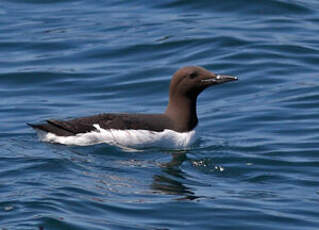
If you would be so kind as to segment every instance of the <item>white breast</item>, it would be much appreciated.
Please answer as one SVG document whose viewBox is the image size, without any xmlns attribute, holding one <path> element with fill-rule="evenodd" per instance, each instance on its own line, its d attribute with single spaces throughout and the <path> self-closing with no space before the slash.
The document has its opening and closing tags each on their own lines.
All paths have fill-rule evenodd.
<svg viewBox="0 0 319 230">
<path fill-rule="evenodd" d="M 57 143 L 67 145 L 74 145 L 85 146 L 104 143 L 121 147 L 136 148 L 143 148 L 156 147 L 174 149 L 184 149 L 188 147 L 195 142 L 195 130 L 187 132 L 181 133 L 170 130 L 165 130 L 161 132 L 157 132 L 145 130 L 117 130 L 111 129 L 107 130 L 100 128 L 99 124 L 93 124 L 97 131 L 93 131 L 86 133 L 81 133 L 74 136 L 58 136 L 52 133 L 42 132 L 44 131 L 37 130 L 40 140 L 47 142 L 53 143 Z"/>
</svg>

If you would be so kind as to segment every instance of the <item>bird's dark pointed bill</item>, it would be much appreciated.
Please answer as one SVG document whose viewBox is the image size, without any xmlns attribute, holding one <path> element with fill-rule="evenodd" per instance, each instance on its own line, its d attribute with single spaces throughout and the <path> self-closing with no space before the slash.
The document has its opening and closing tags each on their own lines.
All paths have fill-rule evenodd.
<svg viewBox="0 0 319 230">
<path fill-rule="evenodd" d="M 226 75 L 215 75 L 217 76 L 208 79 L 202 80 L 202 82 L 215 84 L 222 83 L 230 81 L 234 81 L 239 79 L 238 78 L 234 76 Z"/>
</svg>

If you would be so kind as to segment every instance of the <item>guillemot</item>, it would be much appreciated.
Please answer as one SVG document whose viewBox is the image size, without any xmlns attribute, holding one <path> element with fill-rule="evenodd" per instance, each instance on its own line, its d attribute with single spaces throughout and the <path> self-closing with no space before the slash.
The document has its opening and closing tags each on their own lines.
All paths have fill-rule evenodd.
<svg viewBox="0 0 319 230">
<path fill-rule="evenodd" d="M 196 110 L 197 96 L 205 89 L 211 86 L 231 81 L 237 80 L 237 77 L 226 75 L 221 75 L 210 72 L 202 67 L 194 66 L 188 66 L 180 69 L 174 74 L 170 82 L 169 91 L 169 101 L 165 112 L 161 114 L 123 114 L 125 113 L 113 114 L 107 113 L 73 119 L 64 121 L 60 120 L 47 120 L 45 124 L 27 124 L 30 126 L 43 134 L 49 134 L 42 140 L 65 144 L 73 144 L 66 138 L 75 136 L 79 137 L 85 134 L 100 133 L 105 134 L 110 131 L 107 135 L 112 136 L 112 140 L 108 140 L 105 142 L 119 143 L 119 145 L 126 145 L 127 142 L 117 140 L 117 138 L 123 138 L 123 131 L 129 131 L 135 135 L 140 130 L 139 134 L 147 132 L 156 133 L 160 134 L 166 131 L 172 132 L 177 134 L 188 133 L 192 132 L 197 125 L 198 121 Z M 122 132 L 121 137 L 116 137 L 115 132 Z M 184 141 L 182 145 L 188 145 L 190 141 Z M 96 142 L 104 142 L 100 140 Z"/>
</svg>

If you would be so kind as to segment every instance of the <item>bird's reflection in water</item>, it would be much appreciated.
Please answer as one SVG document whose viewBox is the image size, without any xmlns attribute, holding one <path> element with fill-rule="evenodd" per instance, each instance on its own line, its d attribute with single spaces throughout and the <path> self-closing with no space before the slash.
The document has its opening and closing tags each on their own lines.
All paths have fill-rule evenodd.
<svg viewBox="0 0 319 230">
<path fill-rule="evenodd" d="M 181 167 L 184 162 L 188 161 L 187 155 L 188 151 L 173 151 L 162 153 L 160 154 L 168 154 L 171 158 L 171 160 L 167 162 L 160 162 L 156 160 L 145 160 L 142 156 L 143 160 L 136 159 L 135 153 L 130 159 L 129 154 L 121 159 L 117 157 L 111 156 L 109 159 L 109 154 L 105 154 L 105 148 L 97 147 L 93 149 L 95 154 L 92 154 L 92 148 L 88 149 L 89 153 L 86 153 L 82 147 L 80 152 L 76 149 L 72 149 L 72 153 L 77 153 L 76 157 L 72 154 L 72 161 L 79 162 L 97 166 L 97 168 L 93 170 L 86 170 L 81 173 L 96 180 L 96 188 L 101 192 L 111 194 L 138 194 L 146 192 L 140 188 L 145 185 L 150 188 L 149 192 L 166 195 L 172 195 L 173 199 L 180 200 L 194 200 L 201 197 L 195 195 L 192 187 L 187 185 L 195 183 L 193 182 Z M 154 173 L 150 181 L 146 180 L 142 182 L 134 175 L 131 173 L 144 172 L 149 168 L 152 169 L 153 167 L 160 168 L 160 172 Z M 140 168 L 144 170 L 134 170 L 137 168 Z M 88 156 L 94 156 L 88 160 Z M 86 161 L 81 161 L 83 157 Z M 120 199 L 117 196 L 116 199 Z M 94 198 L 95 200 L 99 198 Z"/>
<path fill-rule="evenodd" d="M 181 170 L 180 166 L 182 165 L 185 160 L 187 160 L 186 151 L 181 151 L 172 153 L 172 159 L 170 162 L 161 164 L 163 174 L 159 175 L 153 175 L 153 182 L 151 185 L 151 189 L 164 194 L 173 195 L 181 195 L 183 196 L 177 200 L 194 200 L 200 197 L 195 196 L 193 191 L 185 185 L 186 178 L 185 177 L 185 173 Z"/>
</svg>

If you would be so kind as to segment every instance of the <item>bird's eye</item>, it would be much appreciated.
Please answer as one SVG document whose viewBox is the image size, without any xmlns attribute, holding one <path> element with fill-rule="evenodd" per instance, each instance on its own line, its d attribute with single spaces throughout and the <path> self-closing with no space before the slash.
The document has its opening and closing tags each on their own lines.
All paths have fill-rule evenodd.
<svg viewBox="0 0 319 230">
<path fill-rule="evenodd" d="M 196 78 L 198 76 L 197 72 L 194 72 L 192 73 L 188 76 L 192 79 Z"/>
</svg>

